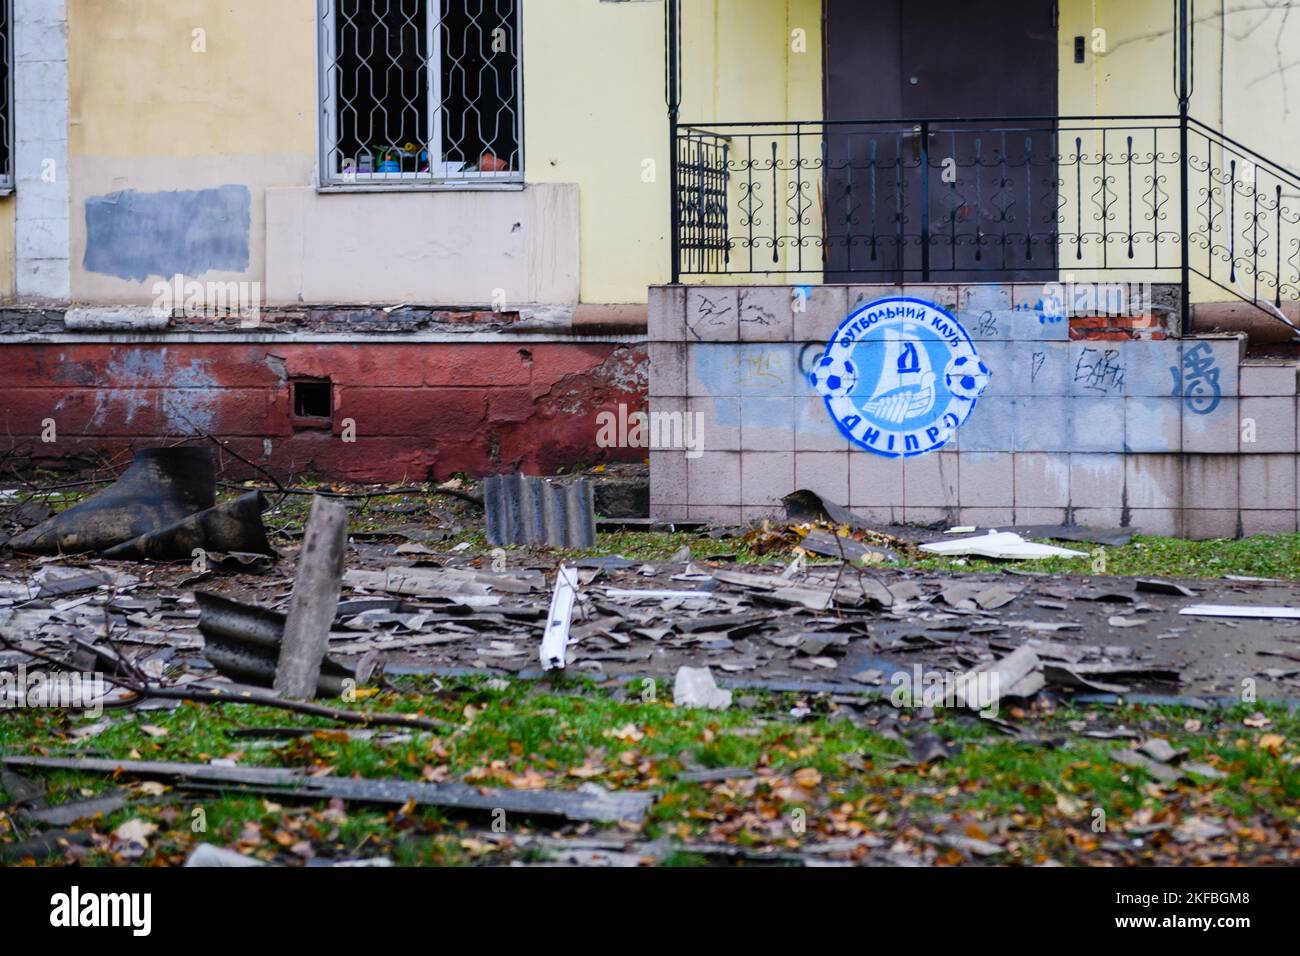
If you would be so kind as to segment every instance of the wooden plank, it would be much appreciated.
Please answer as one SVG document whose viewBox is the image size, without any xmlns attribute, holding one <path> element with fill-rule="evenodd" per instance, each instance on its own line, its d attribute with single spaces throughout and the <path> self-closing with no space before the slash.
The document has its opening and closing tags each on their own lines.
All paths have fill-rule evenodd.
<svg viewBox="0 0 1300 956">
<path fill-rule="evenodd" d="M 316 495 L 313 499 L 300 553 L 273 687 L 279 696 L 297 699 L 309 699 L 315 696 L 320 669 L 328 644 L 330 627 L 335 615 L 341 588 L 346 548 L 347 512 L 343 500 Z"/>
<path fill-rule="evenodd" d="M 530 791 L 480 787 L 456 783 L 436 784 L 396 779 L 377 780 L 330 777 L 308 777 L 286 768 L 235 767 L 153 761 L 116 760 L 101 758 L 55 758 L 0 755 L 0 763 L 14 766 L 113 774 L 119 771 L 137 776 L 264 789 L 282 798 L 291 797 L 326 800 L 331 798 L 402 806 L 410 800 L 420 804 L 486 812 L 497 810 L 528 816 L 559 817 L 577 822 L 611 822 L 639 824 L 654 801 L 653 792 L 612 792 L 595 789 L 571 791 Z"/>
</svg>

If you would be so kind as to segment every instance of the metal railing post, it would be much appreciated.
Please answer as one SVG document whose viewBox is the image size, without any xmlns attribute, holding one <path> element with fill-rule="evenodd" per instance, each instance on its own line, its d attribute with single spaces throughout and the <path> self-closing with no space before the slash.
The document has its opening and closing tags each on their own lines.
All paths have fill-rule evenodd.
<svg viewBox="0 0 1300 956">
<path fill-rule="evenodd" d="M 929 156 L 929 122 L 922 121 L 919 128 L 920 132 L 921 211 L 921 248 L 922 282 L 930 282 L 930 179 Z"/>
<path fill-rule="evenodd" d="M 1180 227 L 1181 265 L 1180 318 L 1183 336 L 1190 334 L 1192 327 L 1190 293 L 1190 246 L 1189 155 L 1189 107 L 1191 95 L 1191 78 L 1189 74 L 1190 31 L 1193 27 L 1189 14 L 1189 0 L 1175 0 L 1178 20 L 1175 38 L 1178 73 L 1180 184 Z"/>
<path fill-rule="evenodd" d="M 681 244 L 680 177 L 678 149 L 680 98 L 680 11 L 679 0 L 665 0 L 666 82 L 665 93 L 668 110 L 670 162 L 670 248 L 671 264 L 670 271 L 672 284 L 679 284 L 681 272 L 680 254 Z"/>
</svg>

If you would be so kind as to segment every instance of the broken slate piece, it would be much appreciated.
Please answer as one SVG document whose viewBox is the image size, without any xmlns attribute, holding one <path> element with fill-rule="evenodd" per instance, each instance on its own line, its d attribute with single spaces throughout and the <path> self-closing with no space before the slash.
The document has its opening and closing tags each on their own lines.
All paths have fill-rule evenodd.
<svg viewBox="0 0 1300 956">
<path fill-rule="evenodd" d="M 1194 597 L 1196 592 L 1191 589 L 1177 583 L 1156 579 L 1137 579 L 1135 583 L 1135 589 L 1140 592 L 1164 594 L 1176 596 Z"/>
</svg>

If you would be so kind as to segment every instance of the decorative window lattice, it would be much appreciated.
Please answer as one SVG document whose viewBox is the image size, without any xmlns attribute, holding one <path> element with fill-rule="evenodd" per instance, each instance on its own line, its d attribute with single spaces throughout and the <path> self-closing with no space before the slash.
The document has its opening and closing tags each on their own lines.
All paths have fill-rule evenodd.
<svg viewBox="0 0 1300 956">
<path fill-rule="evenodd" d="M 322 184 L 376 185 L 507 182 L 522 182 L 519 33 L 519 0 L 320 0 Z"/>
</svg>

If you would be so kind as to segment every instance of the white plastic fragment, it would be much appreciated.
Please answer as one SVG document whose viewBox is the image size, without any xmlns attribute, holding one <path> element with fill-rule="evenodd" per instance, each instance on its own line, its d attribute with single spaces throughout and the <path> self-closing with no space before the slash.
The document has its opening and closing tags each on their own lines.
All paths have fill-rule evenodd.
<svg viewBox="0 0 1300 956">
<path fill-rule="evenodd" d="M 676 673 L 674 688 L 674 702 L 677 706 L 690 707 L 701 707 L 713 710 L 722 710 L 730 705 L 732 698 L 731 691 L 718 688 L 709 667 L 696 668 L 681 666 Z"/>
<path fill-rule="evenodd" d="M 565 660 L 573 609 L 576 601 L 578 582 L 577 571 L 562 564 L 558 570 L 547 622 L 540 649 L 540 658 L 543 670 L 561 669 L 565 668 Z"/>
<path fill-rule="evenodd" d="M 184 864 L 185 867 L 258 867 L 267 866 L 265 862 L 230 849 L 221 847 L 208 843 L 201 843 L 193 851 Z"/>
<path fill-rule="evenodd" d="M 922 544 L 921 549 L 932 553 L 946 555 L 964 555 L 994 558 L 1022 560 L 1055 557 L 1087 557 L 1086 553 L 1055 546 L 1026 541 L 1019 535 L 1012 532 L 989 531 L 986 535 Z"/>
<path fill-rule="evenodd" d="M 1293 608 L 1277 606 L 1243 606 L 1221 605 L 1193 605 L 1180 609 L 1179 614 L 1186 615 L 1217 617 L 1233 617 L 1263 619 L 1275 618 L 1292 619 L 1300 619 L 1300 608 Z"/>
</svg>

